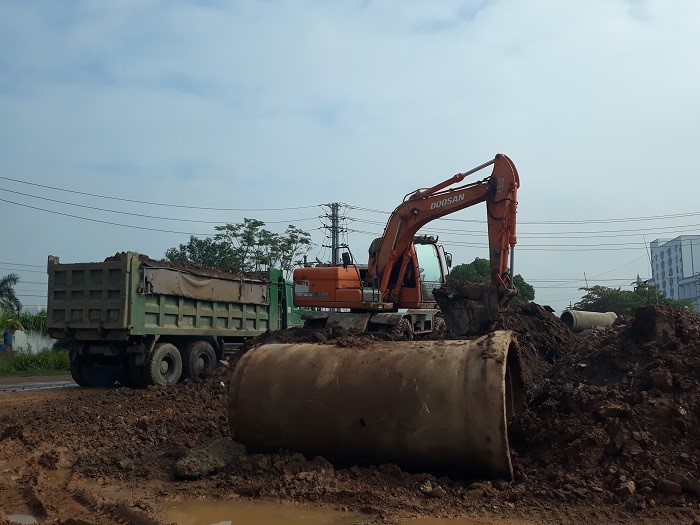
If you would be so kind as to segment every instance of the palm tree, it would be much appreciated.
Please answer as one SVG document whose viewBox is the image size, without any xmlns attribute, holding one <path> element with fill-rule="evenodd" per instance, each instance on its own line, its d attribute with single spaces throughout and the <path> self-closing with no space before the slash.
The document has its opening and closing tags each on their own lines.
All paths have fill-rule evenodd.
<svg viewBox="0 0 700 525">
<path fill-rule="evenodd" d="M 11 273 L 0 279 L 0 310 L 12 312 L 19 312 L 22 307 L 21 303 L 17 297 L 14 288 L 19 282 L 19 277 L 16 273 Z"/>
</svg>

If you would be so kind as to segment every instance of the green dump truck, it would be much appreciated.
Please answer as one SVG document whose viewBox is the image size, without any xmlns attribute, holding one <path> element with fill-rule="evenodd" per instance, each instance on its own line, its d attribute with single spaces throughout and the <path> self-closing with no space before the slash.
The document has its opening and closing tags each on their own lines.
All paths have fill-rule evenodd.
<svg viewBox="0 0 700 525">
<path fill-rule="evenodd" d="M 292 306 L 292 285 L 284 280 L 282 272 L 274 269 L 264 274 L 251 274 L 155 260 L 133 252 L 125 252 L 108 258 L 103 262 L 61 264 L 58 257 L 49 256 L 47 268 L 48 280 L 47 330 L 52 337 L 66 342 L 70 349 L 72 378 L 81 386 L 103 387 L 118 383 L 141 388 L 151 384 L 167 385 L 198 376 L 206 369 L 215 367 L 228 351 L 233 350 L 245 341 L 266 331 L 301 325 L 301 309 Z"/>
</svg>

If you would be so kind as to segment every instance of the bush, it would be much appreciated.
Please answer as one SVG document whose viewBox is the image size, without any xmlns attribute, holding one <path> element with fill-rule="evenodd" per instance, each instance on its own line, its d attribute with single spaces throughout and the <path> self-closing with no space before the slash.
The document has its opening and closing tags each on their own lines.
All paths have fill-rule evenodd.
<svg viewBox="0 0 700 525">
<path fill-rule="evenodd" d="M 9 374 L 19 372 L 46 371 L 68 371 L 70 363 L 68 349 L 50 350 L 47 349 L 35 354 L 19 352 L 0 354 L 0 374 Z"/>
</svg>

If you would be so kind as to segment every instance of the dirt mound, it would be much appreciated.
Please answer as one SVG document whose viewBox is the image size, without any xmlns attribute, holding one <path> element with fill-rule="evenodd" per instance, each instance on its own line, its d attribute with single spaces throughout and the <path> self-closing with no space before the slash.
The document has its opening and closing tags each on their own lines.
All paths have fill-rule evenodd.
<svg viewBox="0 0 700 525">
<path fill-rule="evenodd" d="M 137 258 L 147 266 L 163 268 L 170 268 L 195 274 L 205 276 L 233 279 L 246 279 L 267 281 L 270 278 L 266 272 L 245 272 L 237 269 L 206 266 L 186 262 L 170 261 L 162 259 L 160 260 L 153 259 L 146 255 L 140 254 Z M 127 257 L 127 252 L 117 252 L 115 255 L 105 258 L 104 262 L 109 262 L 120 261 Z"/>
<path fill-rule="evenodd" d="M 518 346 L 518 352 L 523 378 L 527 393 L 531 398 L 541 387 L 544 379 L 551 369 L 552 364 L 564 356 L 579 352 L 590 345 L 590 341 L 578 334 L 571 332 L 567 326 L 550 311 L 535 303 L 528 302 L 511 304 L 507 310 L 503 312 L 495 325 L 495 329 L 510 330 L 517 334 Z"/>
<path fill-rule="evenodd" d="M 266 344 L 280 344 L 311 343 L 328 344 L 341 347 L 356 347 L 361 346 L 365 347 L 377 341 L 405 340 L 405 336 L 386 332 L 363 332 L 355 330 L 347 330 L 339 327 L 327 328 L 312 328 L 300 327 L 274 331 L 269 331 L 262 334 L 245 342 L 241 349 L 245 351 Z"/>
<path fill-rule="evenodd" d="M 528 481 L 533 494 L 546 498 L 555 496 L 570 501 L 622 501 L 629 509 L 643 509 L 660 503 L 682 506 L 690 502 L 697 504 L 700 493 L 700 388 L 698 381 L 700 366 L 700 348 L 697 344 L 700 327 L 700 315 L 659 306 L 639 310 L 632 325 L 619 325 L 596 342 L 564 355 L 555 363 L 527 412 L 518 418 L 511 431 L 511 445 L 517 451 L 515 465 L 518 478 Z"/>
</svg>

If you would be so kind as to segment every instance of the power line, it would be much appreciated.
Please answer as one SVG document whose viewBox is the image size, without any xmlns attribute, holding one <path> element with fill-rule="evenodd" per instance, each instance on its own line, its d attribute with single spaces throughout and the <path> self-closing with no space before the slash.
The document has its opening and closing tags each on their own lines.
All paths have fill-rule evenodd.
<svg viewBox="0 0 700 525">
<path fill-rule="evenodd" d="M 553 224 L 589 224 L 617 222 L 633 222 L 655 220 L 661 220 L 684 217 L 696 216 L 700 216 L 700 212 L 684 212 L 684 213 L 650 216 L 620 218 L 598 219 L 571 220 L 549 221 L 518 221 L 518 224 L 536 224 L 540 225 Z M 487 221 L 483 220 L 448 218 L 444 217 L 439 220 L 458 222 L 477 223 L 486 223 Z M 390 212 L 355 206 L 346 204 L 349 209 L 356 209 L 362 211 L 385 214 L 389 214 Z"/>
<path fill-rule="evenodd" d="M 135 213 L 108 209 L 63 201 L 16 191 L 4 188 L 0 188 L 3 191 L 37 199 L 71 206 L 75 206 L 103 212 L 154 219 L 193 223 L 216 224 L 222 224 L 222 221 L 215 221 L 166 217 Z M 279 223 L 300 222 L 317 219 L 317 216 L 308 218 L 300 218 L 278 221 L 266 221 L 264 222 L 272 224 Z"/>
<path fill-rule="evenodd" d="M 67 189 L 25 181 L 8 177 L 0 176 L 1 179 L 28 185 L 64 192 L 87 196 L 133 203 L 169 207 L 191 209 L 201 210 L 222 211 L 285 211 L 292 210 L 307 209 L 321 206 L 321 204 L 294 207 L 272 208 L 222 208 L 193 206 L 163 203 L 137 200 L 103 195 Z"/>
<path fill-rule="evenodd" d="M 611 230 L 538 232 L 518 231 L 518 237 L 521 238 L 532 236 L 538 238 L 549 238 L 553 239 L 562 238 L 567 239 L 574 235 L 578 238 L 623 237 L 628 237 L 630 233 L 649 233 L 666 234 L 670 233 L 674 230 L 697 231 L 692 228 L 700 228 L 700 224 L 688 224 L 690 225 L 668 226 L 662 226 L 654 228 L 617 229 Z M 486 235 L 485 230 L 479 231 L 466 231 L 462 229 L 440 228 L 431 225 L 425 227 L 435 232 L 448 233 L 461 236 L 477 236 L 482 237 Z M 377 225 L 384 226 L 384 222 L 348 217 L 349 221 L 365 224 Z M 443 218 L 435 221 L 447 220 Z M 666 230 L 672 230 L 668 233 Z"/>
<path fill-rule="evenodd" d="M 524 245 L 521 243 L 517 245 L 517 250 L 534 251 L 568 252 L 585 251 L 609 251 L 638 250 L 642 248 L 643 243 L 605 243 L 590 245 L 564 245 L 560 244 L 556 245 Z M 488 245 L 483 243 L 469 243 L 457 241 L 451 241 L 448 245 L 462 247 L 483 249 L 488 248 Z M 364 231 L 362 230 L 350 229 L 351 232 L 365 235 L 378 236 L 382 233 Z M 637 245 L 633 246 L 627 247 L 620 245 Z"/>
<path fill-rule="evenodd" d="M 25 263 L 4 262 L 0 261 L 0 264 L 6 265 L 19 266 L 24 266 L 42 268 L 46 265 L 23 264 Z"/>
<path fill-rule="evenodd" d="M 19 272 L 42 273 L 45 275 L 46 271 L 35 270 L 21 269 L 2 267 L 0 267 L 0 270 L 12 271 Z"/>
<path fill-rule="evenodd" d="M 151 228 L 143 226 L 129 225 L 80 216 L 46 209 L 16 202 L 0 198 L 0 202 L 5 202 L 19 206 L 54 214 L 98 223 L 130 228 L 164 233 L 168 233 L 190 235 L 209 237 L 213 237 L 213 234 L 198 233 Z"/>
</svg>

